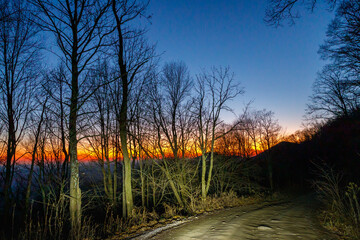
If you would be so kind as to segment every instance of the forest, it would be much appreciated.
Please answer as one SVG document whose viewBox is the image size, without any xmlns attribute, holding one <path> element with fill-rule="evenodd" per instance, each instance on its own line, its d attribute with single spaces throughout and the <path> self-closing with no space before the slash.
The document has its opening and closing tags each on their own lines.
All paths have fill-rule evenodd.
<svg viewBox="0 0 360 240">
<path fill-rule="evenodd" d="M 197 74 L 191 74 L 187 64 L 180 60 L 164 62 L 155 44 L 148 41 L 147 32 L 151 25 L 151 15 L 148 11 L 149 2 L 136 0 L 0 0 L 0 222 L 0 239 L 105 239 L 115 236 L 125 239 L 135 232 L 148 230 L 172 220 L 224 208 L 275 200 L 289 187 L 301 191 L 317 191 L 324 201 L 324 225 L 332 224 L 329 228 L 347 236 L 360 236 L 360 199 L 359 174 L 354 171 L 358 166 L 360 137 L 359 110 L 360 24 L 360 1 L 324 1 L 335 16 L 329 26 L 325 40 L 318 53 L 327 63 L 318 73 L 307 108 L 304 128 L 287 136 L 272 111 L 268 109 L 254 109 L 251 102 L 244 104 L 240 113 L 233 110 L 230 103 L 239 102 L 246 90 L 229 66 L 209 66 Z M 265 14 L 265 22 L 278 28 L 284 20 L 293 25 L 301 1 L 271 0 Z M 315 0 L 308 0 L 306 10 L 311 12 L 318 6 Z M 225 113 L 233 116 L 230 122 L 223 118 Z"/>
</svg>

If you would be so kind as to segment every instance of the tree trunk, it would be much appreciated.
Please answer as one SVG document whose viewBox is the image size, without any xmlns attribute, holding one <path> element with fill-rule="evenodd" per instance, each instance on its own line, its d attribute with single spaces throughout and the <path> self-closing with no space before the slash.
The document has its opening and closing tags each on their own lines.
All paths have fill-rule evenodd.
<svg viewBox="0 0 360 240">
<path fill-rule="evenodd" d="M 37 149 L 40 133 L 46 106 L 46 101 L 48 100 L 45 100 L 39 121 L 35 135 L 35 140 L 32 154 L 32 158 L 30 170 L 28 177 L 27 187 L 26 191 L 25 204 L 25 214 L 27 214 L 27 212 L 29 209 L 29 204 L 31 189 L 32 182 L 33 172 Z"/>
<path fill-rule="evenodd" d="M 206 189 L 206 168 L 207 170 L 206 161 L 206 152 L 205 154 L 203 150 L 202 157 L 202 167 L 201 184 L 202 196 L 202 200 L 205 201 L 206 199 L 207 194 Z"/>
<path fill-rule="evenodd" d="M 178 189 L 177 189 L 173 180 L 170 173 L 165 159 L 163 159 L 165 166 L 165 168 L 161 167 L 162 170 L 164 171 L 167 178 L 169 182 L 170 186 L 172 189 L 176 199 L 178 203 L 181 207 L 184 207 L 184 204 L 180 196 Z"/>
<path fill-rule="evenodd" d="M 77 125 L 78 103 L 78 97 L 79 93 L 78 86 L 78 77 L 77 54 L 77 49 L 76 47 L 73 48 L 72 65 L 71 98 L 70 110 L 69 125 L 69 145 L 70 167 L 70 215 L 72 228 L 75 229 L 80 226 L 81 222 L 81 192 L 79 184 L 79 165 L 77 157 Z M 78 46 L 77 45 L 76 33 L 74 36 L 74 46 Z M 73 31 L 77 32 L 76 30 Z"/>
<path fill-rule="evenodd" d="M 114 161 L 113 178 L 113 202 L 116 207 L 117 201 L 117 166 L 118 162 L 117 159 L 118 155 L 116 152 Z M 117 151 L 116 149 L 115 151 Z"/>
<path fill-rule="evenodd" d="M 210 187 L 212 176 L 213 167 L 214 157 L 214 151 L 215 135 L 215 126 L 213 126 L 213 130 L 212 137 L 211 146 L 210 159 L 210 163 L 208 175 L 206 189 L 206 196 L 208 192 Z"/>
<path fill-rule="evenodd" d="M 11 211 L 12 206 L 11 205 L 11 189 L 13 173 L 13 164 L 15 164 L 16 139 L 16 136 L 13 112 L 13 103 L 12 96 L 11 94 L 7 94 L 7 104 L 8 112 L 7 110 L 8 118 L 8 136 L 7 147 L 6 166 L 5 183 L 4 187 L 5 207 L 4 209 L 5 211 L 4 217 L 5 223 L 9 223 L 9 219 Z"/>
<path fill-rule="evenodd" d="M 133 207 L 132 189 L 131 178 L 131 161 L 127 147 L 127 115 L 128 93 L 128 87 L 127 74 L 122 75 L 122 85 L 123 89 L 122 94 L 123 92 L 119 121 L 120 121 L 119 125 L 120 135 L 121 147 L 123 155 L 124 167 L 124 186 L 125 201 L 126 209 L 122 210 L 126 212 L 126 216 L 129 217 L 131 216 Z M 124 70 L 120 72 L 127 72 Z M 122 65 L 122 70 L 124 67 Z"/>
<path fill-rule="evenodd" d="M 144 160 L 139 160 L 140 169 L 140 173 L 141 187 L 141 193 L 142 207 L 146 206 L 145 205 L 145 181 L 143 171 L 143 163 L 142 161 Z"/>
</svg>

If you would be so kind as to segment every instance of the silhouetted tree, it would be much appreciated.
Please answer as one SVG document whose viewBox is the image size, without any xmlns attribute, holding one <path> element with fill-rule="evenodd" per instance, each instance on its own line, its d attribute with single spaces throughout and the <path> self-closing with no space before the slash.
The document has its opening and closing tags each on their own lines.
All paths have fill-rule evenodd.
<svg viewBox="0 0 360 240">
<path fill-rule="evenodd" d="M 283 21 L 287 20 L 290 25 L 295 24 L 295 19 L 300 18 L 299 7 L 304 6 L 308 11 L 313 12 L 317 5 L 319 1 L 317 0 L 269 0 L 268 6 L 266 10 L 265 22 L 276 27 L 280 26 Z M 330 10 L 335 9 L 336 5 L 339 0 L 324 0 L 328 5 Z"/>
<path fill-rule="evenodd" d="M 16 153 L 19 142 L 26 130 L 28 123 L 28 118 L 34 106 L 34 104 L 32 96 L 37 86 L 37 82 L 39 70 L 34 68 L 40 66 L 37 64 L 39 48 L 39 42 L 36 36 L 38 32 L 38 28 L 34 25 L 30 15 L 29 14 L 30 8 L 26 1 L 18 0 L 13 1 L 2 1 L 0 12 L 0 102 L 0 113 L 1 125 L 3 125 L 6 132 L 6 156 L 4 185 L 5 211 L 5 224 L 9 223 L 8 215 L 11 208 L 12 185 L 14 173 L 14 168 L 17 158 Z"/>
<path fill-rule="evenodd" d="M 347 72 L 347 74 L 356 76 L 353 80 L 352 84 L 360 85 L 360 79 L 359 81 L 360 71 L 360 5 L 360 1 L 342 1 L 337 9 L 335 17 L 329 25 L 327 30 L 325 43 L 320 48 L 319 52 L 323 59 L 330 60 L 342 70 Z"/>
<path fill-rule="evenodd" d="M 250 111 L 245 120 L 245 127 L 244 127 L 252 141 L 252 145 L 254 150 L 255 155 L 257 155 L 259 150 L 259 139 L 260 131 L 259 122 L 259 118 L 260 112 L 258 111 L 252 111 L 251 113 Z"/>
<path fill-rule="evenodd" d="M 354 81 L 349 79 L 352 77 L 340 68 L 340 67 L 333 65 L 326 65 L 323 69 L 319 74 L 313 85 L 313 93 L 310 98 L 310 103 L 307 107 L 307 114 L 315 119 L 330 118 L 342 116 L 348 116 L 352 112 L 359 108 L 359 104 L 358 97 L 356 94 L 357 90 L 353 84 L 348 83 Z"/>
<path fill-rule="evenodd" d="M 187 67 L 183 62 L 173 62 L 165 64 L 163 68 L 162 75 L 162 79 L 161 83 L 164 87 L 163 86 L 164 96 L 165 102 L 163 102 L 163 112 L 161 117 L 160 115 L 160 124 L 163 132 L 172 151 L 175 160 L 179 159 L 178 154 L 179 156 L 180 142 L 179 138 L 180 132 L 180 120 L 183 114 L 185 114 L 186 108 L 186 100 L 190 95 L 192 84 Z"/>
<path fill-rule="evenodd" d="M 274 189 L 273 178 L 273 171 L 271 155 L 271 148 L 279 142 L 280 136 L 281 127 L 276 119 L 274 119 L 274 112 L 270 111 L 268 111 L 264 109 L 264 110 L 260 111 L 258 117 L 261 137 L 260 135 L 260 142 L 263 151 L 266 151 L 266 156 L 268 171 L 268 173 L 269 183 L 272 191 Z"/>
<path fill-rule="evenodd" d="M 69 101 L 71 94 L 71 90 L 67 87 L 69 76 L 66 70 L 66 66 L 61 63 L 58 67 L 50 71 L 47 75 L 43 87 L 48 97 L 48 107 L 46 111 L 47 124 L 49 135 L 50 149 L 52 149 L 53 157 L 54 161 L 59 162 L 61 165 L 60 173 L 61 177 L 61 186 L 68 180 L 69 153 L 68 146 L 69 135 L 68 132 L 67 120 L 69 116 Z"/>
<path fill-rule="evenodd" d="M 320 48 L 319 52 L 324 60 L 331 60 L 333 66 L 336 66 L 338 72 L 341 72 L 341 79 L 337 83 L 341 82 L 344 99 L 345 104 L 343 103 L 339 106 L 339 110 L 343 112 L 345 115 L 359 109 L 360 85 L 360 29 L 360 1 L 342 1 L 339 5 L 334 19 L 330 24 L 326 35 L 327 37 L 324 44 Z M 345 105 L 349 105 L 347 110 L 345 111 Z M 333 88 L 340 88 L 335 85 Z"/>
<path fill-rule="evenodd" d="M 166 154 L 164 148 L 168 147 L 171 152 L 176 165 L 176 167 L 181 167 L 179 160 L 179 153 L 181 142 L 179 138 L 181 134 L 181 117 L 188 109 L 187 100 L 189 100 L 192 83 L 187 67 L 184 62 L 171 62 L 165 64 L 163 68 L 160 77 L 157 82 L 154 82 L 151 94 L 153 107 L 152 108 L 152 122 L 157 133 L 158 148 L 162 156 L 163 160 L 162 162 L 164 166 L 160 166 L 168 179 L 170 186 L 179 205 L 184 206 L 184 200 L 182 194 L 183 185 L 178 186 L 179 181 L 176 181 L 175 176 L 171 174 L 170 169 L 166 160 Z"/>
<path fill-rule="evenodd" d="M 317 112 L 320 118 L 326 115 L 338 116 L 340 114 L 348 115 L 350 111 L 358 108 L 359 88 L 360 83 L 359 79 L 360 73 L 360 30 L 360 5 L 359 1 L 345 0 L 329 0 L 324 2 L 329 6 L 330 10 L 336 9 L 335 17 L 329 25 L 327 30 L 325 43 L 320 48 L 319 53 L 323 59 L 332 61 L 331 65 L 324 67 L 313 86 L 314 90 L 308 109 L 309 113 L 313 114 Z M 290 23 L 294 23 L 294 19 L 298 16 L 298 5 L 306 5 L 310 11 L 313 11 L 319 1 L 313 0 L 304 1 L 294 0 L 271 0 L 266 13 L 265 21 L 271 25 L 279 26 L 283 20 L 289 20 Z"/>
<path fill-rule="evenodd" d="M 114 103 L 114 97 L 111 93 L 112 84 L 108 84 L 112 74 L 107 60 L 101 61 L 99 59 L 99 63 L 91 74 L 90 81 L 92 85 L 96 86 L 97 90 L 90 99 L 88 106 L 89 110 L 89 125 L 93 126 L 87 131 L 86 138 L 88 141 L 90 149 L 89 149 L 98 162 L 103 176 L 103 185 L 105 194 L 111 205 L 115 207 L 117 200 L 117 157 L 113 155 L 117 150 L 113 151 L 114 147 L 112 140 L 115 134 L 113 134 L 116 130 L 115 126 Z"/>
<path fill-rule="evenodd" d="M 138 75 L 137 80 L 132 85 L 131 89 L 132 89 L 129 100 L 129 109 L 128 120 L 129 124 L 128 128 L 129 140 L 129 148 L 132 156 L 133 166 L 133 170 L 137 161 L 139 168 L 141 194 L 142 206 L 148 205 L 145 200 L 147 191 L 146 187 L 148 178 L 147 173 L 150 165 L 145 163 L 149 161 L 148 148 L 146 149 L 143 147 L 149 144 L 154 132 L 149 131 L 151 124 L 147 121 L 151 112 L 146 105 L 150 103 L 150 98 L 147 93 L 152 81 L 154 81 L 155 76 L 156 61 L 152 61 L 144 69 L 143 73 Z"/>
</svg>

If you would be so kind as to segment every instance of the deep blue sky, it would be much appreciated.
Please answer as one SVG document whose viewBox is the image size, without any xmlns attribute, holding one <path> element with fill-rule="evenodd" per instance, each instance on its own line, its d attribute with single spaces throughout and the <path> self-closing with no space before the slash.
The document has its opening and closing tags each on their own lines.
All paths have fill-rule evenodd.
<svg viewBox="0 0 360 240">
<path fill-rule="evenodd" d="M 311 86 L 319 70 L 324 63 L 317 53 L 319 46 L 325 38 L 325 32 L 333 14 L 319 8 L 314 14 L 304 13 L 294 26 L 285 25 L 277 29 L 267 26 L 263 21 L 267 0 L 151 0 L 148 12 L 152 14 L 152 23 L 149 27 L 148 36 L 151 42 L 156 42 L 158 52 L 163 52 L 162 61 L 183 60 L 188 66 L 192 75 L 200 72 L 202 68 L 208 68 L 212 66 L 230 66 L 236 77 L 245 89 L 246 93 L 231 104 L 236 113 L 240 113 L 246 102 L 254 99 L 253 108 L 272 110 L 282 126 L 290 133 L 300 128 L 308 98 L 311 93 Z M 225 115 L 226 119 L 230 119 L 229 115 Z"/>
</svg>

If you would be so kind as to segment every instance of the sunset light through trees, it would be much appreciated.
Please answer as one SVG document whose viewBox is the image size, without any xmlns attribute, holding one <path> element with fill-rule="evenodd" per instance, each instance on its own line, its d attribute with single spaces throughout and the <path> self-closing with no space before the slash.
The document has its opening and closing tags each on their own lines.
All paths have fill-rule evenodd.
<svg viewBox="0 0 360 240">
<path fill-rule="evenodd" d="M 334 239 L 335 234 L 347 239 L 360 239 L 360 147 L 360 0 L 260 0 L 256 1 L 126 0 L 0 0 L 0 240 L 12 240 L 185 239 L 290 239 L 294 237 L 306 239 Z M 299 17 L 302 12 L 311 16 Z"/>
</svg>

